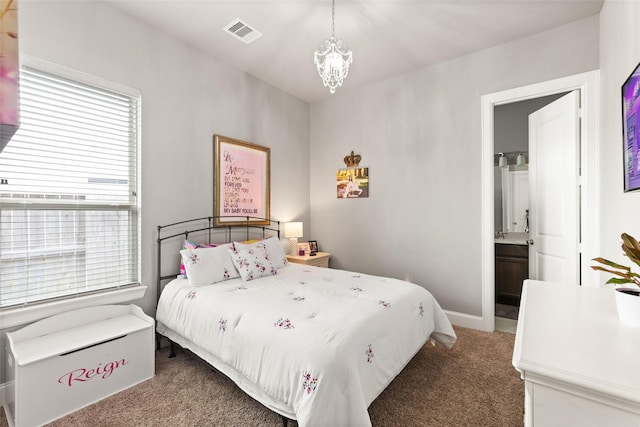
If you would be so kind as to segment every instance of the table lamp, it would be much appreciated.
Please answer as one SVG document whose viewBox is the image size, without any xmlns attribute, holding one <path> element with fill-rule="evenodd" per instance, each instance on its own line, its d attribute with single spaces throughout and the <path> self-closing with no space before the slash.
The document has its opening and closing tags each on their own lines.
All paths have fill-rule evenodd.
<svg viewBox="0 0 640 427">
<path fill-rule="evenodd" d="M 290 222 L 284 224 L 284 237 L 289 239 L 289 243 L 290 255 L 294 256 L 298 255 L 297 248 L 298 242 L 298 238 L 303 236 L 303 222 Z"/>
</svg>

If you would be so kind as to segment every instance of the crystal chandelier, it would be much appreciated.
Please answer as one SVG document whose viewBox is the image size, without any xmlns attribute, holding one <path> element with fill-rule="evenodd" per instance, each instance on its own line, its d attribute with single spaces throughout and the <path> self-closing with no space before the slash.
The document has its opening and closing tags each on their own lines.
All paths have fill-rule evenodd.
<svg viewBox="0 0 640 427">
<path fill-rule="evenodd" d="M 352 62 L 352 52 L 348 49 L 343 41 L 335 37 L 335 0 L 332 0 L 332 36 L 324 42 L 314 54 L 314 63 L 316 64 L 318 72 L 323 81 L 324 86 L 329 87 L 330 93 L 335 93 L 336 88 L 341 86 L 348 74 L 350 65 Z"/>
</svg>

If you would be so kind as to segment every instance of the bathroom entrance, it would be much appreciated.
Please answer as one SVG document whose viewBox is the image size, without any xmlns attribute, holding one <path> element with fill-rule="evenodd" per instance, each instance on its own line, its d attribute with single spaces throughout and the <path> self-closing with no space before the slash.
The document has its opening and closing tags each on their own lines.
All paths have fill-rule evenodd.
<svg viewBox="0 0 640 427">
<path fill-rule="evenodd" d="M 494 331 L 496 326 L 495 307 L 495 257 L 496 235 L 495 220 L 496 192 L 494 187 L 495 163 L 498 150 L 494 150 L 494 110 L 500 106 L 536 98 L 576 91 L 580 112 L 580 119 L 577 123 L 580 139 L 580 144 L 574 160 L 580 176 L 576 186 L 569 191 L 577 197 L 577 216 L 570 221 L 575 227 L 580 240 L 578 247 L 567 246 L 577 255 L 576 281 L 565 281 L 568 285 L 599 286 L 597 273 L 590 269 L 587 260 L 598 256 L 598 212 L 599 188 L 598 135 L 599 71 L 596 70 L 485 95 L 481 97 L 482 120 L 482 198 L 483 202 L 482 231 L 482 260 L 483 268 L 482 291 L 482 303 L 481 330 Z M 541 214 L 548 215 L 552 210 L 547 209 L 535 211 L 531 205 L 530 210 L 530 229 L 535 225 L 535 215 Z M 535 255 L 543 261 L 542 268 L 552 259 L 539 253 Z M 541 189 L 554 188 L 552 177 Z M 559 156 L 560 164 L 568 160 L 563 153 L 555 153 Z M 529 179 L 534 172 L 533 161 L 529 165 Z M 564 219 L 556 217 L 557 223 L 570 224 Z M 554 168 L 555 161 L 544 166 Z M 528 156 L 534 157 L 531 148 Z M 549 230 L 545 230 L 543 234 L 549 234 Z M 536 241 L 533 247 L 539 248 Z M 545 224 L 553 224 L 549 220 Z M 546 205 L 553 207 L 553 203 Z"/>
<path fill-rule="evenodd" d="M 494 180 L 495 280 L 495 317 L 517 320 L 523 280 L 531 277 L 529 270 L 531 263 L 529 256 L 530 228 L 529 166 L 530 162 L 529 143 L 529 116 L 549 104 L 567 94 L 560 93 L 502 105 L 494 107 Z"/>
</svg>

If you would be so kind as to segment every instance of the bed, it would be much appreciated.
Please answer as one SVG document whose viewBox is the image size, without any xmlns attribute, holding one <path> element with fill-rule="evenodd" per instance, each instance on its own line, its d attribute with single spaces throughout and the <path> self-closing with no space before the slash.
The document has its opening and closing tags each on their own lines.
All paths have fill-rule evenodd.
<svg viewBox="0 0 640 427">
<path fill-rule="evenodd" d="M 248 217 L 246 224 L 240 227 L 241 238 L 236 240 L 233 235 L 238 227 L 213 228 L 209 217 L 207 226 L 194 228 L 207 234 L 208 244 L 180 249 L 187 276 L 180 274 L 161 275 L 162 245 L 169 239 L 181 238 L 190 243 L 189 233 L 161 235 L 166 226 L 158 227 L 158 285 L 159 297 L 156 316 L 158 334 L 191 351 L 231 379 L 246 393 L 287 420 L 297 420 L 300 426 L 371 426 L 367 408 L 429 339 L 450 348 L 457 338 L 446 316 L 432 295 L 422 287 L 400 280 L 347 271 L 287 263 L 279 237 L 280 224 L 254 227 Z M 210 248 L 213 232 L 223 231 L 226 243 Z"/>
</svg>

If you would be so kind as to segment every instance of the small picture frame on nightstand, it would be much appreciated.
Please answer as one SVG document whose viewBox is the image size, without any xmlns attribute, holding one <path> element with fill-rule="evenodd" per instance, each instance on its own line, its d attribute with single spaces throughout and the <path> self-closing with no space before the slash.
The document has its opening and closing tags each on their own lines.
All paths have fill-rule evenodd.
<svg viewBox="0 0 640 427">
<path fill-rule="evenodd" d="M 298 243 L 297 250 L 298 248 L 298 255 L 301 256 L 306 256 L 310 255 L 310 247 L 309 243 L 305 242 L 303 243 Z"/>
<path fill-rule="evenodd" d="M 317 254 L 318 250 L 318 245 L 317 241 L 313 240 L 309 240 L 310 256 L 314 256 Z"/>
</svg>

